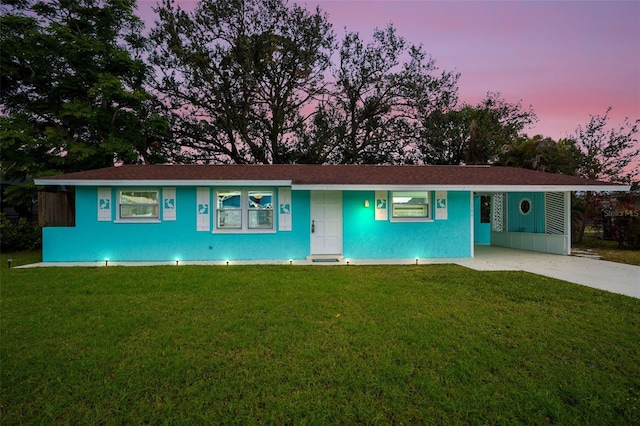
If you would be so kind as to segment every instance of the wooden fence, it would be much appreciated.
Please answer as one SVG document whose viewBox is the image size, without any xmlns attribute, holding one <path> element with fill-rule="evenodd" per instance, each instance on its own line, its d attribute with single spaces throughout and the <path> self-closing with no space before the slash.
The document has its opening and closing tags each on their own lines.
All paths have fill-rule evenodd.
<svg viewBox="0 0 640 426">
<path fill-rule="evenodd" d="M 38 222 L 40 227 L 71 227 L 75 226 L 74 194 L 70 192 L 55 193 L 49 192 L 38 192 Z"/>
</svg>

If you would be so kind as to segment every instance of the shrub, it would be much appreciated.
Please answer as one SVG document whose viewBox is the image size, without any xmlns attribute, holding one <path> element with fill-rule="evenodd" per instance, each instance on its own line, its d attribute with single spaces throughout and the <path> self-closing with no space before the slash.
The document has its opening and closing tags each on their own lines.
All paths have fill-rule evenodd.
<svg viewBox="0 0 640 426">
<path fill-rule="evenodd" d="M 620 248 L 624 248 L 636 250 L 640 249 L 640 216 L 619 216 L 612 219 L 611 234 L 614 240 L 617 241 Z"/>
<path fill-rule="evenodd" d="M 10 221 L 5 214 L 0 214 L 0 248 L 2 251 L 33 250 L 41 248 L 42 242 L 42 233 L 40 228 L 35 224 L 31 223 L 22 217 L 16 222 Z"/>
</svg>

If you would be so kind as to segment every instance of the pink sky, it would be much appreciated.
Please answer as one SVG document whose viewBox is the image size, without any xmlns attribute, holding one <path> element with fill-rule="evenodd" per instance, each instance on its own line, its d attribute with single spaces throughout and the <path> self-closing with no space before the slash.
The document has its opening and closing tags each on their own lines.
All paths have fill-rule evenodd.
<svg viewBox="0 0 640 426">
<path fill-rule="evenodd" d="M 520 102 L 526 107 L 531 104 L 540 121 L 532 128 L 525 130 L 529 135 L 542 134 L 556 139 L 572 135 L 578 125 L 586 125 L 591 115 L 603 115 L 611 105 L 610 124 L 620 125 L 626 116 L 633 120 L 640 118 L 640 1 L 435 1 L 307 0 L 296 2 L 312 9 L 317 5 L 328 14 L 339 40 L 344 34 L 344 29 L 359 32 L 366 40 L 376 27 L 383 28 L 390 23 L 394 24 L 398 33 L 411 43 L 420 44 L 431 54 L 440 69 L 460 71 L 459 92 L 461 101 L 474 104 L 482 100 L 488 91 L 500 92 L 507 102 Z M 140 16 L 148 22 L 152 21 L 154 0 L 139 0 Z M 177 0 L 186 9 L 192 9 L 197 2 Z"/>
</svg>

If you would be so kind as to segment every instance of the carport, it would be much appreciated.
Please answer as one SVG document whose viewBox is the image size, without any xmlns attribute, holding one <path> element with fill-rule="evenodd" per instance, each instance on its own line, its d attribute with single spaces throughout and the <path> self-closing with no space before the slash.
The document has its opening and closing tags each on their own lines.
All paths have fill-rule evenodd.
<svg viewBox="0 0 640 426">
<path fill-rule="evenodd" d="M 571 191 L 538 192 L 528 191 L 517 192 L 496 192 L 490 193 L 482 192 L 474 194 L 474 242 L 478 245 L 487 245 L 556 254 L 569 255 L 571 251 Z"/>
</svg>

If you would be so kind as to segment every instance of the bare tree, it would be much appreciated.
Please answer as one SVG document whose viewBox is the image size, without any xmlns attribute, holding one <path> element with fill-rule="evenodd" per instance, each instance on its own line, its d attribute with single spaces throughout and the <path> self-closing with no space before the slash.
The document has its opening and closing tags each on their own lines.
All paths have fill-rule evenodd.
<svg viewBox="0 0 640 426">
<path fill-rule="evenodd" d="M 169 0 L 163 0 L 156 10 L 160 18 L 150 35 L 157 47 L 151 59 L 163 75 L 158 89 L 177 116 L 179 142 L 200 161 L 210 162 L 257 163 L 290 163 L 294 144 L 293 136 L 304 120 L 301 112 L 322 92 L 324 85 L 324 71 L 329 67 L 333 38 L 330 24 L 318 8 L 314 13 L 294 4 L 289 6 L 285 0 L 202 0 L 193 12 L 186 12 Z"/>
<path fill-rule="evenodd" d="M 590 120 L 586 127 L 578 126 L 574 137 L 577 146 L 583 153 L 583 159 L 578 169 L 578 175 L 588 179 L 594 179 L 631 184 L 632 179 L 637 178 L 640 169 L 640 148 L 636 137 L 640 123 L 640 119 L 636 119 L 633 123 L 627 117 L 619 127 L 610 127 L 608 123 L 611 107 L 609 107 L 603 116 L 591 116 Z M 585 208 L 577 237 L 577 242 L 582 242 L 587 223 L 591 221 L 597 213 L 594 201 L 595 195 L 588 191 L 585 195 Z"/>
</svg>

